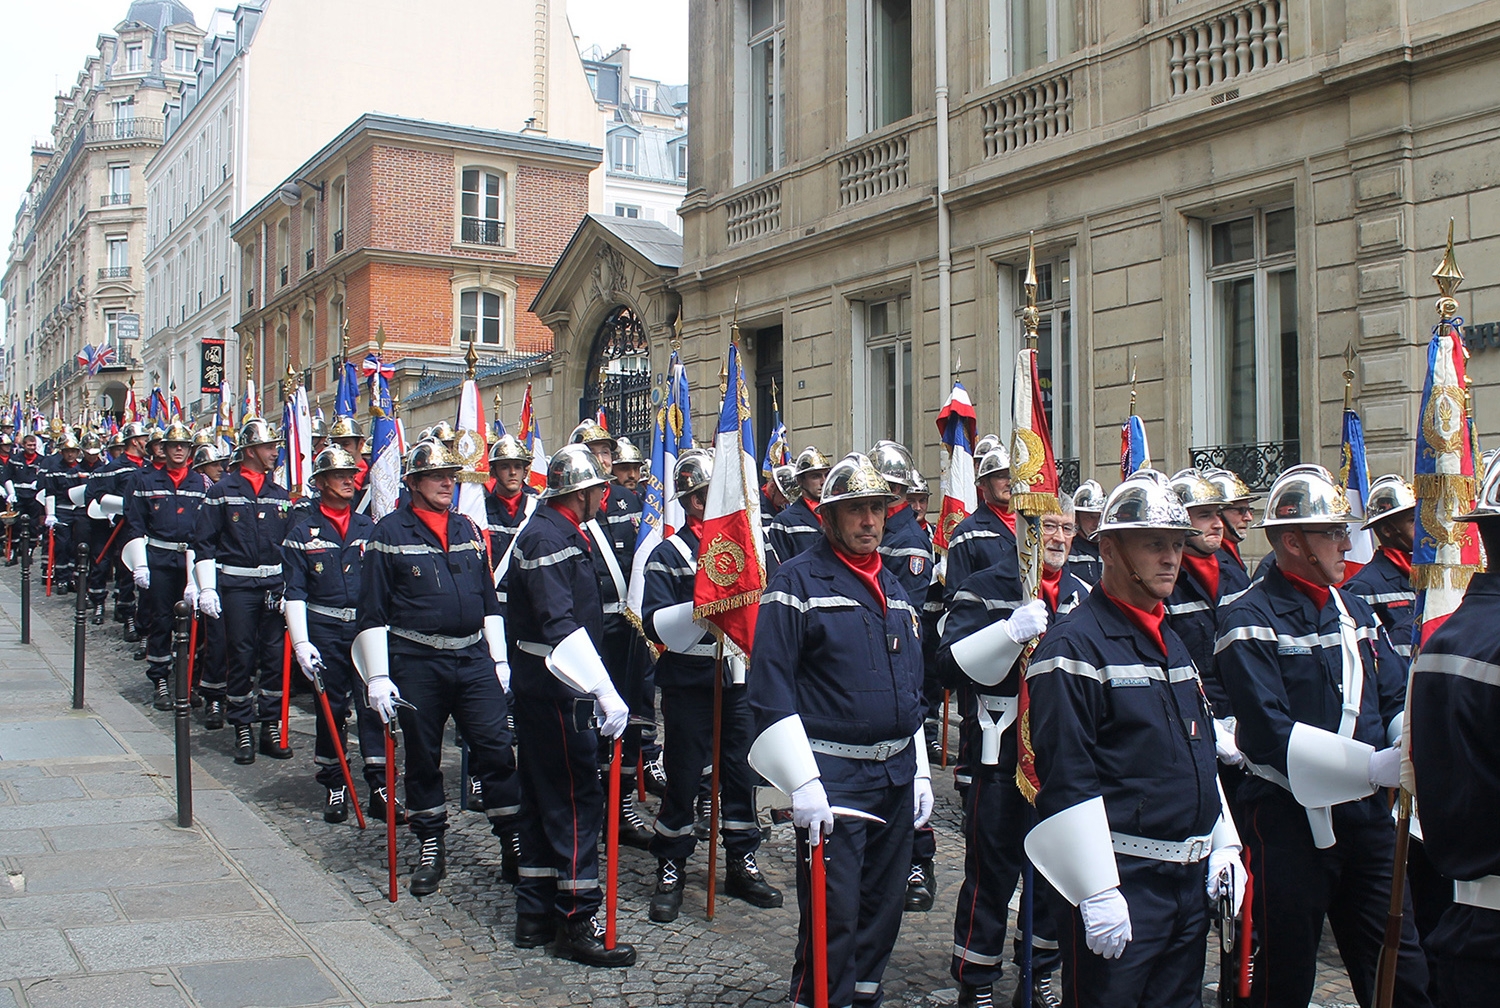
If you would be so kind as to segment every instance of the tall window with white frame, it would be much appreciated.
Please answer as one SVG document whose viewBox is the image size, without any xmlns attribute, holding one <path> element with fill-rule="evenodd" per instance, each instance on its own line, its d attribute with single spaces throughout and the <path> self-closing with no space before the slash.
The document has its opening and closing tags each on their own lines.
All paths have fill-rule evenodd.
<svg viewBox="0 0 1500 1008">
<path fill-rule="evenodd" d="M 851 75 L 848 94 L 851 137 L 893 123 L 912 115 L 912 0 L 851 0 L 848 37 Z"/>
<path fill-rule="evenodd" d="M 465 167 L 461 175 L 461 228 L 460 239 L 463 243 L 494 245 L 504 244 L 504 177 L 500 172 L 479 167 Z"/>
<path fill-rule="evenodd" d="M 1297 289 L 1295 267 L 1295 220 L 1293 207 L 1278 207 L 1205 224 L 1204 290 L 1207 295 L 1206 331 L 1199 347 L 1205 356 L 1202 378 L 1194 385 L 1205 394 L 1204 429 L 1199 433 L 1215 445 L 1234 446 L 1297 442 L 1300 422 Z M 1284 461 L 1296 462 L 1294 448 Z"/>
<path fill-rule="evenodd" d="M 868 380 L 867 427 L 868 440 L 888 439 L 907 445 L 913 432 L 912 416 L 913 385 L 911 300 L 909 296 L 903 295 L 889 300 L 867 302 L 863 304 L 864 336 Z"/>
<path fill-rule="evenodd" d="M 464 345 L 473 340 L 482 345 L 499 348 L 502 344 L 502 337 L 504 306 L 504 297 L 501 293 L 479 289 L 471 289 L 460 292 L 460 305 L 459 339 Z"/>
<path fill-rule="evenodd" d="M 305 200 L 302 210 L 301 223 L 301 244 L 303 248 L 303 264 L 302 269 L 304 273 L 309 272 L 314 268 L 315 260 L 316 207 L 311 200 Z"/>
<path fill-rule="evenodd" d="M 111 164 L 108 169 L 109 175 L 109 185 L 108 204 L 113 205 L 128 204 L 130 200 L 130 168 L 129 163 L 123 164 Z"/>
<path fill-rule="evenodd" d="M 991 80 L 998 81 L 1066 57 L 1077 50 L 1081 32 L 1082 0 L 989 0 Z"/>
<path fill-rule="evenodd" d="M 623 131 L 614 134 L 609 138 L 610 154 L 610 167 L 612 171 L 633 173 L 637 171 L 638 163 L 639 141 L 635 134 Z"/>
<path fill-rule="evenodd" d="M 329 208 L 330 256 L 342 253 L 345 245 L 346 207 L 346 180 L 344 176 L 340 176 L 332 182 Z"/>
<path fill-rule="evenodd" d="M 126 278 L 130 276 L 128 235 L 118 234 L 106 236 L 107 271 L 106 276 L 113 279 Z"/>
<path fill-rule="evenodd" d="M 786 27 L 786 0 L 749 0 L 750 97 L 749 118 L 749 176 L 755 178 L 781 168 L 786 162 L 784 123 Z"/>
</svg>

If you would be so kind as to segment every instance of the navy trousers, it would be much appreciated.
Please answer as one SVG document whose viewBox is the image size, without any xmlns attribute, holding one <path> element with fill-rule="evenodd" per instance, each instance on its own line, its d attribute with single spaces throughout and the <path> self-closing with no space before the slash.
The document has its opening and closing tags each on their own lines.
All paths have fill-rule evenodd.
<svg viewBox="0 0 1500 1008">
<path fill-rule="evenodd" d="M 314 756 L 316 781 L 324 787 L 338 787 L 344 783 L 334 742 L 335 732 L 341 742 L 345 740 L 346 725 L 351 706 L 354 710 L 364 778 L 372 790 L 384 786 L 386 766 L 383 725 L 379 717 L 363 700 L 364 686 L 352 664 L 351 653 L 356 624 L 309 613 L 308 620 L 309 639 L 319 651 L 324 665 L 322 679 L 336 726 L 329 726 L 319 703 L 318 708 Z"/>
<path fill-rule="evenodd" d="M 667 785 L 648 850 L 659 859 L 687 860 L 695 849 L 694 808 L 704 768 L 712 763 L 713 688 L 707 687 L 662 687 L 662 708 L 667 745 L 663 751 Z M 722 699 L 720 769 L 721 825 L 724 847 L 733 856 L 757 851 L 762 837 L 755 816 L 753 791 L 756 777 L 746 761 L 754 730 L 744 685 L 724 687 Z"/>
<path fill-rule="evenodd" d="M 823 845 L 826 875 L 829 1005 L 879 1006 L 883 999 L 881 981 L 900 929 L 911 858 L 913 794 L 912 784 L 873 791 L 844 791 L 825 781 L 830 804 L 860 809 L 882 818 L 885 824 L 841 816 Z M 814 1005 L 813 983 L 809 854 L 806 830 L 797 830 L 798 867 L 796 880 L 799 911 L 798 936 L 789 999 L 798 1006 Z"/>
<path fill-rule="evenodd" d="M 1106 959 L 1087 949 L 1081 913 L 1048 886 L 1045 891 L 1059 931 L 1063 984 L 1062 1003 L 1073 1008 L 1200 1008 L 1209 917 L 1206 890 L 1206 863 L 1180 864 L 1123 856 L 1117 858 L 1121 891 L 1128 905 L 1133 936 L 1119 959 Z"/>
<path fill-rule="evenodd" d="M 1430 945 L 1437 961 L 1437 987 L 1443 1008 L 1491 1008 L 1500 996 L 1500 911 L 1454 903 L 1445 912 L 1430 939 Z"/>
<path fill-rule="evenodd" d="M 115 574 L 120 551 L 123 546 L 121 539 L 124 533 L 115 534 L 111 543 L 111 536 L 115 531 L 115 525 L 104 519 L 86 519 L 88 527 L 88 538 L 90 546 L 90 568 L 88 578 L 89 600 L 91 605 L 102 604 L 106 599 L 110 577 Z"/>
<path fill-rule="evenodd" d="M 207 700 L 225 701 L 228 681 L 227 648 L 223 619 L 209 617 L 200 611 L 198 615 L 198 652 L 195 659 L 195 673 L 200 694 Z"/>
<path fill-rule="evenodd" d="M 994 766 L 979 766 L 965 797 L 965 874 L 955 910 L 953 956 L 949 971 L 956 981 L 983 987 L 993 984 L 1002 976 L 1009 903 L 1026 861 L 1022 840 L 1036 820 L 1034 810 L 1016 786 L 1013 772 Z M 1046 898 L 1033 898 L 1032 969 L 1037 974 L 1050 973 L 1057 968 L 1059 957 L 1056 930 Z M 1018 915 L 1012 961 L 1019 963 L 1021 955 L 1021 922 Z M 1051 888 L 1039 874 L 1033 873 L 1035 892 Z"/>
<path fill-rule="evenodd" d="M 410 828 L 421 839 L 442 834 L 446 829 L 447 811 L 441 763 L 444 731 L 451 716 L 470 748 L 471 770 L 482 780 L 507 777 L 514 771 L 515 761 L 507 720 L 508 706 L 486 646 L 482 643 L 455 652 L 424 648 L 422 654 L 393 653 L 390 658 L 392 677 L 402 696 L 417 709 L 398 708 L 398 714 L 406 739 L 406 794 Z"/>
<path fill-rule="evenodd" d="M 1317 956 L 1325 915 L 1329 922 L 1359 1004 L 1372 1004 L 1376 966 L 1390 901 L 1395 838 L 1394 824 L 1388 816 L 1362 817 L 1347 814 L 1346 805 L 1334 808 L 1335 846 L 1321 850 L 1314 846 L 1304 809 L 1288 795 L 1275 795 L 1247 803 L 1248 822 L 1238 824 L 1255 884 L 1253 914 L 1260 943 L 1249 1004 L 1258 1008 L 1306 1007 L 1314 990 Z M 1430 1008 L 1428 965 L 1418 942 L 1408 891 L 1396 971 L 1394 1008 Z M 1364 802 L 1384 802 L 1378 794 Z"/>
<path fill-rule="evenodd" d="M 140 592 L 137 619 L 139 628 L 145 636 L 147 648 L 148 677 L 154 681 L 166 680 L 171 676 L 173 667 L 172 635 L 175 624 L 175 604 L 182 599 L 186 583 L 185 559 L 181 553 L 170 553 L 170 559 L 162 554 L 168 551 L 159 551 L 150 567 L 150 587 Z"/>
<path fill-rule="evenodd" d="M 598 850 L 603 817 L 603 789 L 598 768 L 599 733 L 593 725 L 593 697 L 570 699 L 517 695 L 515 703 L 521 802 L 519 829 L 519 881 L 516 888 L 518 916 L 593 917 L 602 901 Z"/>
<path fill-rule="evenodd" d="M 220 588 L 220 594 L 227 655 L 226 722 L 238 726 L 254 722 L 279 720 L 282 695 L 282 667 L 285 627 L 281 614 L 266 605 L 266 588 Z"/>
</svg>

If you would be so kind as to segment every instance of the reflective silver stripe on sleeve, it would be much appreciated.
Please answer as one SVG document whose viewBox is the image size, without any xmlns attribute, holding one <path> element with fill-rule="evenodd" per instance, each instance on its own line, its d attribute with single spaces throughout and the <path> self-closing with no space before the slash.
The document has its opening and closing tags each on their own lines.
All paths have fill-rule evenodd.
<svg viewBox="0 0 1500 1008">
<path fill-rule="evenodd" d="M 517 553 L 515 563 L 521 569 L 535 569 L 560 563 L 575 557 L 582 557 L 583 553 L 578 547 L 570 545 L 561 550 L 533 559 L 529 559 Z"/>
<path fill-rule="evenodd" d="M 955 605 L 959 602 L 969 602 L 981 604 L 985 609 L 990 611 L 999 610 L 1012 611 L 1021 606 L 1022 602 L 1018 600 L 989 599 L 967 590 L 958 590 L 952 598 Z"/>
<path fill-rule="evenodd" d="M 1215 645 L 1216 654 L 1234 642 L 1242 640 L 1257 640 L 1275 644 L 1279 647 L 1311 647 L 1338 648 L 1342 645 L 1339 632 L 1295 636 L 1277 633 L 1274 628 L 1256 625 L 1247 625 L 1232 629 L 1219 637 Z M 1354 629 L 1355 638 L 1374 642 L 1378 638 L 1378 633 L 1373 627 L 1359 626 Z"/>
<path fill-rule="evenodd" d="M 782 604 L 805 613 L 813 609 L 859 608 L 860 603 L 853 599 L 843 596 L 821 596 L 804 600 L 785 592 L 775 591 L 763 593 L 761 603 Z"/>
<path fill-rule="evenodd" d="M 1413 665 L 1412 674 L 1434 673 L 1455 676 L 1486 685 L 1500 686 L 1500 665 L 1464 656 L 1423 652 Z"/>
<path fill-rule="evenodd" d="M 1179 603 L 1165 606 L 1165 610 L 1168 615 L 1184 615 L 1191 612 L 1209 611 L 1211 607 L 1208 602 L 1199 600 Z"/>
<path fill-rule="evenodd" d="M 1176 667 L 1165 670 L 1154 665 L 1138 664 L 1114 664 L 1098 666 L 1063 656 L 1054 656 L 1031 664 L 1027 671 L 1027 679 L 1052 671 L 1056 671 L 1091 679 L 1102 684 L 1108 682 L 1136 679 L 1148 679 L 1172 683 L 1197 680 L 1197 671 L 1192 665 Z"/>
</svg>

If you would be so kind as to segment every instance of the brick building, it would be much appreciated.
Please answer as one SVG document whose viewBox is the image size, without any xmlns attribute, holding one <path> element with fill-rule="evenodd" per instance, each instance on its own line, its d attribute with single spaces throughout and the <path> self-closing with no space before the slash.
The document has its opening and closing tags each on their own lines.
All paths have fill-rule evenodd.
<svg viewBox="0 0 1500 1008">
<path fill-rule="evenodd" d="M 342 338 L 347 331 L 349 357 L 361 361 L 384 329 L 384 358 L 398 367 L 395 391 L 412 409 L 402 414 L 412 425 L 453 417 L 460 358 L 471 340 L 480 356 L 480 379 L 487 388 L 523 378 L 545 362 L 552 348 L 551 332 L 528 310 L 533 298 L 588 208 L 590 176 L 602 160 L 599 148 L 522 133 L 509 133 L 368 113 L 357 119 L 233 224 L 232 235 L 240 251 L 244 305 L 236 331 L 252 347 L 263 412 L 274 416 L 288 366 L 300 373 L 314 403 L 332 417 Z M 521 393 L 506 389 L 506 419 L 513 424 Z"/>
</svg>

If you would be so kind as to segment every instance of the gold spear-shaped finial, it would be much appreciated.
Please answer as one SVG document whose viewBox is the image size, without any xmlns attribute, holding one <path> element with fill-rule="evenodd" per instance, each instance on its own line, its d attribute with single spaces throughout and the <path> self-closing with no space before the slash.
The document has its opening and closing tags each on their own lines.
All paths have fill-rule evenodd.
<svg viewBox="0 0 1500 1008">
<path fill-rule="evenodd" d="M 1347 345 L 1343 356 L 1345 363 L 1343 375 L 1345 381 L 1344 398 L 1344 409 L 1348 412 L 1352 407 L 1352 386 L 1356 373 L 1353 367 L 1356 355 L 1351 339 Z"/>
<path fill-rule="evenodd" d="M 349 319 L 346 317 L 341 324 L 341 354 L 340 359 L 341 363 L 348 361 L 349 347 Z"/>
<path fill-rule="evenodd" d="M 467 379 L 471 380 L 475 379 L 478 356 L 475 341 L 471 338 L 468 343 L 468 347 L 465 354 L 466 374 Z"/>
<path fill-rule="evenodd" d="M 374 379 L 374 389 L 378 391 L 378 369 L 383 363 L 383 352 L 387 337 L 382 323 L 377 326 L 376 341 L 377 373 Z M 378 392 L 372 392 L 370 404 L 371 418 L 384 418 L 386 414 L 379 401 Z M 394 413 L 394 397 L 392 412 Z"/>
<path fill-rule="evenodd" d="M 1027 348 L 1035 349 L 1037 345 L 1040 313 L 1036 306 L 1036 298 L 1038 287 L 1035 265 L 1034 232 L 1030 232 L 1028 240 L 1028 262 L 1023 284 L 1026 303 L 1022 313 L 1022 319 Z"/>
<path fill-rule="evenodd" d="M 378 324 L 377 329 L 376 340 L 377 354 L 382 354 L 387 340 L 387 336 L 382 324 Z"/>
<path fill-rule="evenodd" d="M 1136 410 L 1138 389 L 1137 380 L 1137 366 L 1134 354 L 1131 354 L 1130 359 L 1131 370 L 1130 373 L 1130 384 L 1129 415 L 1134 415 Z"/>
<path fill-rule="evenodd" d="M 498 385 L 495 391 L 493 402 L 494 410 L 494 419 L 498 420 L 501 418 L 502 402 L 502 397 Z"/>
<path fill-rule="evenodd" d="M 780 410 L 778 398 L 778 392 L 776 380 L 772 377 L 770 385 L 770 393 L 772 400 L 773 412 L 779 413 Z"/>
<path fill-rule="evenodd" d="M 1445 302 L 1453 302 L 1453 295 L 1464 280 L 1464 275 L 1457 263 L 1454 250 L 1454 219 L 1450 218 L 1445 252 L 1442 260 L 1432 275 L 1438 286 L 1442 296 L 1439 300 L 1439 311 L 1445 319 L 1457 315 L 1457 304 L 1453 303 L 1451 309 L 1446 310 Z"/>
<path fill-rule="evenodd" d="M 674 320 L 672 327 L 671 346 L 674 352 L 681 352 L 683 344 L 682 342 L 683 322 L 683 309 L 679 306 L 679 310 Z"/>
</svg>

